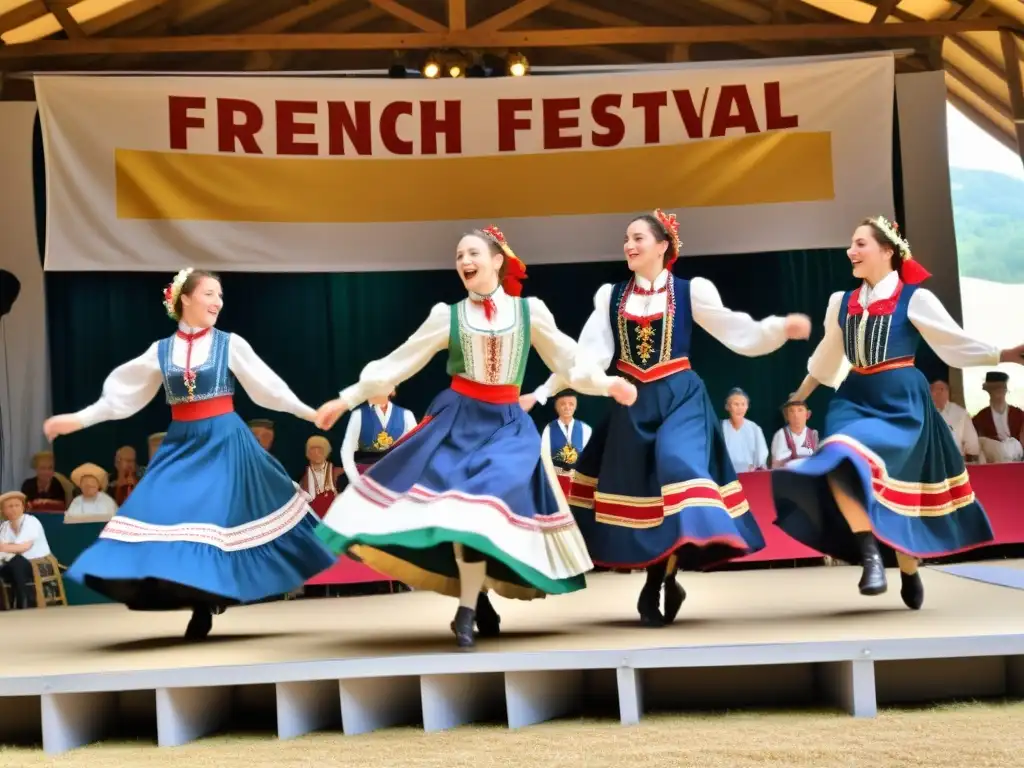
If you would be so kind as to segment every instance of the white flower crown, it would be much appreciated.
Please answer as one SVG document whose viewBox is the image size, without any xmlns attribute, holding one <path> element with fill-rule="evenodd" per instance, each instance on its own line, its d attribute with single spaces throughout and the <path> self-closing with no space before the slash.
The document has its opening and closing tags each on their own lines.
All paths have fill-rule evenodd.
<svg viewBox="0 0 1024 768">
<path fill-rule="evenodd" d="M 177 273 L 171 283 L 166 286 L 163 293 L 163 304 L 169 317 L 177 322 L 181 318 L 175 310 L 175 305 L 180 295 L 184 285 L 189 275 L 193 272 L 193 268 L 189 267 L 181 270 Z"/>
<path fill-rule="evenodd" d="M 896 245 L 900 252 L 901 257 L 905 260 L 912 259 L 911 247 L 908 241 L 900 235 L 897 224 L 888 220 L 883 216 L 880 215 L 869 220 L 889 238 Z"/>
</svg>

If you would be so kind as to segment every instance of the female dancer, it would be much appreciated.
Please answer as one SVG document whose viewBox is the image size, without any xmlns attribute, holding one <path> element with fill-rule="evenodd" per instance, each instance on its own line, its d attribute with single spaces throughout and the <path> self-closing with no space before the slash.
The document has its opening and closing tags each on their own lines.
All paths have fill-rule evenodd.
<svg viewBox="0 0 1024 768">
<path fill-rule="evenodd" d="M 565 378 L 572 367 L 576 344 L 558 330 L 550 312 L 541 300 L 519 298 L 525 269 L 496 227 L 464 235 L 457 248 L 456 267 L 470 296 L 454 305 L 438 304 L 411 338 L 385 358 L 368 364 L 355 384 L 318 410 L 317 425 L 328 430 L 343 412 L 376 395 L 384 394 L 422 369 L 437 352 L 447 349 L 451 386 L 435 399 L 420 425 L 393 446 L 392 450 L 338 497 L 317 531 L 336 553 L 349 552 L 377 570 L 417 589 L 428 589 L 460 599 L 453 626 L 459 647 L 472 647 L 474 620 L 484 635 L 496 631 L 497 616 L 480 591 L 488 587 L 508 598 L 531 599 L 583 589 L 583 575 L 593 564 L 558 485 L 549 457 L 542 457 L 538 430 L 519 405 L 520 388 L 531 343 L 550 368 Z M 621 378 L 605 386 L 604 391 L 626 403 L 636 396 L 634 387 Z M 484 630 L 485 608 L 490 631 Z M 475 613 L 480 598 L 481 615 Z"/>
<path fill-rule="evenodd" d="M 160 448 L 142 480 L 94 544 L 78 557 L 67 576 L 135 610 L 193 609 L 185 637 L 195 639 L 206 637 L 212 626 L 212 615 L 232 605 L 290 592 L 333 564 L 334 559 L 314 536 L 316 520 L 306 497 L 292 481 L 278 461 L 265 452 L 232 407 L 236 376 L 256 404 L 312 421 L 316 412 L 301 402 L 240 336 L 213 329 L 223 304 L 219 279 L 209 272 L 187 269 L 180 272 L 164 292 L 164 304 L 171 319 L 180 320 L 176 334 L 152 344 L 143 355 L 116 368 L 106 379 L 100 400 L 77 413 L 54 416 L 46 421 L 43 429 L 50 440 L 107 420 L 127 418 L 142 409 L 163 385 L 173 420 Z"/>
<path fill-rule="evenodd" d="M 1004 351 L 966 335 L 931 292 L 918 286 L 930 274 L 912 258 L 910 247 L 893 223 L 880 216 L 864 220 L 854 233 L 848 255 L 860 287 L 831 295 L 825 317 L 825 335 L 808 362 L 808 374 L 791 399 L 805 400 L 820 383 L 837 389 L 826 414 L 825 437 L 814 456 L 798 460 L 771 474 L 778 526 L 795 539 L 825 554 L 847 562 L 861 562 L 863 570 L 858 589 L 866 596 L 885 593 L 887 584 L 878 539 L 895 549 L 901 573 L 901 597 L 908 608 L 919 609 L 925 596 L 916 558 L 949 554 L 984 545 L 994 538 L 987 516 L 976 500 L 958 447 L 931 399 L 927 380 L 914 366 L 914 353 L 922 337 L 949 366 L 962 367 L 1021 361 L 1024 346 Z"/>
<path fill-rule="evenodd" d="M 640 385 L 635 406 L 613 406 L 609 419 L 596 430 L 579 460 L 568 499 L 596 565 L 613 568 L 647 568 L 648 577 L 637 606 L 643 624 L 657 627 L 673 621 L 686 595 L 674 577 L 679 567 L 701 568 L 763 549 L 764 543 L 733 469 L 718 419 L 701 378 L 691 368 L 688 356 L 694 321 L 731 350 L 747 356 L 765 355 L 781 347 L 787 339 L 808 338 L 811 322 L 801 314 L 757 320 L 724 307 L 716 287 L 706 279 L 683 280 L 669 271 L 680 253 L 676 218 L 659 211 L 633 219 L 627 230 L 623 251 L 634 277 L 615 285 L 605 284 L 595 294 L 595 310 L 583 328 L 571 381 L 575 388 L 586 386 L 597 391 L 611 379 L 604 373 L 612 365 Z M 665 612 L 658 610 L 664 583 Z"/>
</svg>

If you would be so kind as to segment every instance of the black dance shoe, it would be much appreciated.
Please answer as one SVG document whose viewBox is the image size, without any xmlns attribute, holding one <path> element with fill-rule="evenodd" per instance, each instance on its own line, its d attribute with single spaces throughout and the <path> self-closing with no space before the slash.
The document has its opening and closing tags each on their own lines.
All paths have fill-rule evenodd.
<svg viewBox="0 0 1024 768">
<path fill-rule="evenodd" d="M 640 592 L 637 608 L 640 615 L 642 625 L 648 627 L 661 627 L 665 626 L 665 620 L 659 608 L 661 588 L 659 583 L 647 583 Z"/>
<path fill-rule="evenodd" d="M 919 572 L 909 575 L 901 571 L 901 597 L 905 605 L 912 610 L 918 610 L 922 607 L 924 599 L 924 592 L 923 583 Z"/>
<path fill-rule="evenodd" d="M 665 582 L 664 587 L 665 596 L 664 601 L 665 610 L 664 623 L 669 624 L 673 623 L 682 605 L 686 598 L 686 594 L 685 590 L 674 577 Z"/>
<path fill-rule="evenodd" d="M 209 608 L 203 607 L 194 609 L 184 635 L 187 640 L 201 640 L 206 638 L 212 629 L 213 614 Z"/>
<path fill-rule="evenodd" d="M 474 622 L 474 610 L 460 605 L 457 611 L 453 624 L 453 628 L 459 648 L 466 649 L 474 647 L 475 643 L 473 630 Z"/>
<path fill-rule="evenodd" d="M 861 551 L 862 576 L 859 583 L 859 590 L 862 595 L 871 596 L 881 595 L 887 591 L 887 583 L 884 565 L 875 537 L 870 532 L 857 534 Z"/>
<path fill-rule="evenodd" d="M 500 618 L 489 599 L 487 593 L 481 592 L 478 597 L 476 605 L 475 616 L 476 626 L 480 637 L 487 638 L 493 638 L 499 636 L 500 632 Z"/>
</svg>

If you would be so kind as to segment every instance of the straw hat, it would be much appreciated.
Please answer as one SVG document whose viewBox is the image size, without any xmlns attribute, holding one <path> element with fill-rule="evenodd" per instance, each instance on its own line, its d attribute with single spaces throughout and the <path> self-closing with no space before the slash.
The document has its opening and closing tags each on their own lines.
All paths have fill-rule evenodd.
<svg viewBox="0 0 1024 768">
<path fill-rule="evenodd" d="M 331 453 L 331 445 L 327 438 L 320 435 L 312 435 L 306 442 L 306 451 L 315 446 L 321 447 L 324 451 L 326 457 Z"/>
<path fill-rule="evenodd" d="M 107 471 L 98 465 L 91 463 L 85 463 L 74 469 L 71 474 L 71 479 L 75 486 L 81 488 L 81 484 L 84 477 L 89 476 L 95 477 L 98 482 L 100 491 L 104 491 L 108 488 L 109 477 Z"/>
<path fill-rule="evenodd" d="M 11 491 L 1 494 L 0 495 L 0 507 L 6 501 L 10 499 L 17 499 L 21 501 L 24 509 L 27 503 L 27 496 L 19 491 Z"/>
</svg>

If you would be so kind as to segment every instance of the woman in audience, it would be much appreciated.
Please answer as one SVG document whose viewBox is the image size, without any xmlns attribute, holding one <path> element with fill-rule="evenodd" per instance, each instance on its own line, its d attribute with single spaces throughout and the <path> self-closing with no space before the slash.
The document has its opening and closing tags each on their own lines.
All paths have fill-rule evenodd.
<svg viewBox="0 0 1024 768">
<path fill-rule="evenodd" d="M 812 457 L 798 459 L 771 475 L 778 524 L 788 535 L 830 557 L 862 564 L 860 594 L 880 595 L 888 588 L 878 541 L 895 549 L 901 575 L 901 597 L 907 606 L 916 610 L 923 604 L 924 592 L 917 559 L 946 555 L 985 545 L 994 539 L 990 524 L 973 491 L 958 447 L 931 399 L 928 382 L 914 364 L 914 355 L 922 337 L 949 366 L 963 367 L 1022 361 L 1024 345 L 1007 351 L 969 336 L 951 317 L 933 293 L 919 286 L 930 274 L 912 258 L 910 247 L 894 223 L 881 216 L 864 220 L 854 232 L 848 254 L 854 276 L 863 282 L 853 290 L 831 294 L 825 317 L 825 335 L 808 361 L 808 374 L 790 400 L 805 401 L 820 383 L 837 389 L 826 414 L 825 438 Z"/>
<path fill-rule="evenodd" d="M 68 493 L 55 472 L 55 465 L 54 454 L 50 451 L 42 451 L 35 454 L 32 458 L 31 466 L 36 475 L 25 480 L 20 491 L 26 496 L 28 509 L 38 512 L 62 512 L 66 509 Z"/>
<path fill-rule="evenodd" d="M 120 366 L 107 377 L 100 400 L 77 413 L 50 417 L 43 427 L 49 440 L 104 421 L 127 418 L 140 410 L 163 388 L 171 408 L 172 423 L 143 479 L 91 547 L 80 555 L 67 575 L 134 610 L 193 609 L 185 637 L 204 638 L 212 627 L 212 616 L 229 606 L 290 592 L 335 561 L 314 535 L 316 519 L 303 492 L 299 491 L 278 461 L 263 449 L 232 407 L 236 377 L 256 404 L 312 421 L 315 415 L 239 336 L 213 329 L 224 302 L 219 279 L 208 272 L 189 269 L 179 272 L 164 294 L 165 309 L 178 326 L 175 334 L 152 344 L 141 356 Z"/>
<path fill-rule="evenodd" d="M 607 374 L 611 367 L 635 382 L 639 392 L 635 404 L 614 405 L 607 421 L 597 428 L 579 460 L 568 499 L 596 565 L 614 568 L 647 568 L 647 581 L 640 594 L 637 608 L 644 626 L 661 626 L 674 620 L 686 596 L 675 576 L 679 568 L 700 569 L 762 549 L 765 543 L 740 486 L 716 414 L 700 376 L 691 367 L 688 354 L 694 322 L 734 352 L 748 356 L 768 355 L 790 339 L 808 338 L 811 323 L 803 314 L 758 320 L 725 307 L 714 284 L 703 278 L 687 280 L 673 276 L 671 269 L 679 254 L 680 244 L 675 216 L 659 211 L 633 219 L 625 234 L 624 253 L 632 277 L 619 283 L 602 285 L 595 295 L 593 312 L 580 335 L 572 385 L 602 392 L 619 379 Z M 664 613 L 659 609 L 664 588 Z"/>
<path fill-rule="evenodd" d="M 452 627 L 461 648 L 474 646 L 474 622 L 484 635 L 497 633 L 498 618 L 481 591 L 489 588 L 508 598 L 531 599 L 584 589 L 584 575 L 592 566 L 586 547 L 561 494 L 549 456 L 542 458 L 539 432 L 519 404 L 520 388 L 531 344 L 550 368 L 565 378 L 574 360 L 575 342 L 558 330 L 550 312 L 540 299 L 519 297 L 525 269 L 496 227 L 467 233 L 458 244 L 455 265 L 469 296 L 454 305 L 438 304 L 410 339 L 385 358 L 367 364 L 357 382 L 318 410 L 317 426 L 328 430 L 344 412 L 375 396 L 384 395 L 424 367 L 437 353 L 447 349 L 451 387 L 436 397 L 420 425 L 397 442 L 385 456 L 337 497 L 318 531 L 335 552 L 352 554 L 377 570 L 416 589 L 428 589 L 460 599 Z M 604 391 L 628 403 L 636 395 L 633 386 L 620 379 L 605 384 Z"/>
</svg>

